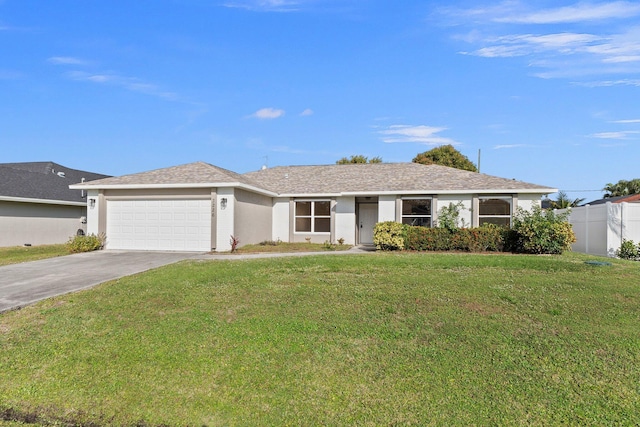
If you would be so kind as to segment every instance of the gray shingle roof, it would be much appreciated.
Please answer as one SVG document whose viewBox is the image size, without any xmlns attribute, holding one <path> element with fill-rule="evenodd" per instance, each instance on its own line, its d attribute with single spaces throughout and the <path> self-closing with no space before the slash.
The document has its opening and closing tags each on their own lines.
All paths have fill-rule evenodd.
<svg viewBox="0 0 640 427">
<path fill-rule="evenodd" d="M 89 186 L 101 187 L 108 186 L 140 186 L 151 185 L 155 186 L 168 185 L 216 184 L 226 183 L 231 184 L 238 183 L 256 187 L 263 188 L 260 184 L 254 182 L 249 178 L 234 172 L 203 162 L 195 162 L 193 163 L 128 175 L 103 179 L 86 183 Z"/>
<path fill-rule="evenodd" d="M 107 177 L 107 175 L 72 169 L 53 162 L 27 162 L 25 163 L 0 163 L 0 197 L 47 200 L 69 202 L 87 202 L 82 197 L 82 191 L 69 189 L 69 185 L 80 182 L 83 178 L 87 181 Z"/>
<path fill-rule="evenodd" d="M 538 190 L 542 193 L 556 191 L 549 187 L 436 165 L 425 165 L 414 163 L 379 163 L 377 164 L 350 164 L 340 165 L 276 167 L 249 173 L 244 175 L 281 194 L 323 194 L 385 192 L 422 192 L 426 194 L 446 192 L 475 191 L 485 191 L 489 190 L 502 191 Z"/>
<path fill-rule="evenodd" d="M 275 167 L 258 171 L 240 174 L 202 162 L 188 164 L 118 177 L 113 177 L 85 183 L 84 187 L 102 188 L 124 186 L 180 186 L 216 184 L 243 185 L 267 192 L 284 195 L 341 194 L 395 192 L 433 194 L 445 192 L 475 192 L 479 191 L 514 192 L 528 191 L 533 192 L 552 193 L 555 189 L 539 185 L 436 165 L 425 165 L 414 163 L 394 163 Z"/>
</svg>

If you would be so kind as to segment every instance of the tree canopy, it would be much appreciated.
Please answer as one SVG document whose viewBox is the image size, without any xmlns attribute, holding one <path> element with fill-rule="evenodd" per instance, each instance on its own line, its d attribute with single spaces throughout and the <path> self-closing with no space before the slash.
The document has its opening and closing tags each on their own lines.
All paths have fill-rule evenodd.
<svg viewBox="0 0 640 427">
<path fill-rule="evenodd" d="M 602 189 L 607 193 L 603 196 L 606 198 L 638 194 L 640 193 L 640 178 L 636 178 L 628 181 L 626 180 L 621 180 L 614 184 L 609 183 Z"/>
<path fill-rule="evenodd" d="M 553 209 L 563 209 L 572 207 L 576 207 L 586 200 L 583 198 L 570 199 L 567 194 L 563 191 L 559 191 L 556 200 L 552 200 L 550 203 L 550 207 Z"/>
<path fill-rule="evenodd" d="M 366 156 L 362 155 L 353 155 L 349 157 L 351 158 L 344 157 L 335 162 L 338 164 L 353 164 L 376 163 L 382 163 L 382 157 L 374 157 L 370 159 Z"/>
<path fill-rule="evenodd" d="M 476 165 L 451 145 L 445 145 L 443 146 L 437 147 L 422 153 L 419 153 L 413 160 L 413 162 L 427 165 L 434 164 L 451 167 L 474 172 L 478 172 Z"/>
</svg>

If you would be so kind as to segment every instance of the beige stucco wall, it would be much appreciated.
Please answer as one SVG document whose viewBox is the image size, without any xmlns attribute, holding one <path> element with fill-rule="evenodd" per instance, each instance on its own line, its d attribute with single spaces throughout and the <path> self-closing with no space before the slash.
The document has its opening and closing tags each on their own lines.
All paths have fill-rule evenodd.
<svg viewBox="0 0 640 427">
<path fill-rule="evenodd" d="M 289 218 L 290 214 L 290 198 L 274 198 L 272 208 L 273 215 L 272 220 L 272 240 L 276 241 L 280 240 L 284 242 L 289 242 L 292 233 L 290 229 L 290 222 Z"/>
<path fill-rule="evenodd" d="M 235 189 L 235 196 L 234 227 L 234 236 L 240 239 L 240 246 L 248 244 L 253 244 L 272 239 L 272 219 L 273 205 L 272 198 L 240 189 Z"/>
<path fill-rule="evenodd" d="M 384 195 L 379 197 L 378 202 L 378 222 L 392 221 L 396 221 L 396 195 Z"/>
<path fill-rule="evenodd" d="M 437 224 L 438 215 L 441 209 L 449 207 L 450 203 L 456 205 L 461 202 L 463 205 L 459 212 L 460 226 L 470 227 L 472 225 L 473 217 L 473 213 L 472 209 L 473 205 L 473 198 L 471 194 L 466 195 L 437 195 L 437 202 L 432 206 L 432 210 L 435 214 L 433 218 L 434 226 Z"/>
<path fill-rule="evenodd" d="M 339 239 L 344 239 L 344 243 L 350 245 L 354 245 L 356 241 L 356 197 L 338 197 L 336 200 L 335 225 L 335 233 L 334 244 Z"/>
<path fill-rule="evenodd" d="M 86 225 L 81 223 L 81 218 L 86 216 L 86 208 L 81 206 L 52 205 L 37 203 L 27 203 L 0 201 L 0 246 L 4 247 L 11 246 L 22 246 L 26 244 L 37 245 L 65 243 L 71 237 L 76 235 L 78 229 L 86 230 Z"/>
<path fill-rule="evenodd" d="M 541 194 L 518 194 L 517 199 L 517 206 L 525 210 L 531 210 L 534 206 L 541 207 Z"/>
</svg>

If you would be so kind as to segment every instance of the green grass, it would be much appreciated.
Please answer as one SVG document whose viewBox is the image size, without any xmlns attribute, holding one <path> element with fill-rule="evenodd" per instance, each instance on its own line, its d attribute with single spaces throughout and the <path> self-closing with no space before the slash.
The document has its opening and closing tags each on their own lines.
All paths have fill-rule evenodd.
<svg viewBox="0 0 640 427">
<path fill-rule="evenodd" d="M 235 253 L 241 254 L 256 253 L 281 253 L 304 252 L 340 251 L 348 250 L 352 248 L 352 245 L 322 244 L 303 242 L 292 243 L 282 242 L 269 242 L 267 243 L 253 244 L 245 245 L 237 249 Z"/>
<path fill-rule="evenodd" d="M 69 254 L 69 252 L 64 244 L 59 244 L 55 245 L 44 245 L 28 247 L 24 246 L 10 247 L 4 247 L 0 248 L 0 266 L 5 265 L 25 262 L 67 255 Z"/>
<path fill-rule="evenodd" d="M 91 290 L 47 300 L 36 305 L 0 315 L 0 413 L 8 408 L 36 416 L 42 425 L 53 420 L 100 425 L 274 425 L 638 425 L 640 417 L 640 263 L 612 260 L 612 266 L 598 267 L 583 264 L 589 258 L 576 254 L 549 256 L 443 254 L 376 254 L 180 263 L 105 284 Z"/>
</svg>

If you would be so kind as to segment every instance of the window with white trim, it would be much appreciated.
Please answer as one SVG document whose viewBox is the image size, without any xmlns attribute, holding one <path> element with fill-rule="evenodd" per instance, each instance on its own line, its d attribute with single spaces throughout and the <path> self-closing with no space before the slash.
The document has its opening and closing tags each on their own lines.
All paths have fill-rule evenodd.
<svg viewBox="0 0 640 427">
<path fill-rule="evenodd" d="M 295 201 L 295 232 L 318 233 L 330 233 L 331 229 L 331 202 L 328 200 L 318 200 L 314 201 Z"/>
<path fill-rule="evenodd" d="M 481 226 L 485 224 L 494 224 L 496 225 L 510 227 L 511 223 L 512 207 L 512 197 L 479 197 L 479 210 L 478 215 L 479 225 Z"/>
<path fill-rule="evenodd" d="M 413 226 L 418 226 L 431 227 L 432 221 L 432 198 L 402 198 L 402 223 Z"/>
</svg>

